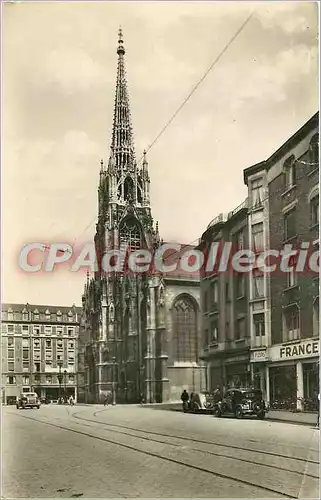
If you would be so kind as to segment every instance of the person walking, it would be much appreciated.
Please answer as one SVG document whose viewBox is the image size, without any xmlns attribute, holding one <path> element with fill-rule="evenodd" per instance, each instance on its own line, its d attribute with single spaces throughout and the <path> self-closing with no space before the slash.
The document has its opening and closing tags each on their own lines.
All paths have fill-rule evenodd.
<svg viewBox="0 0 321 500">
<path fill-rule="evenodd" d="M 188 406 L 189 396 L 186 390 L 187 389 L 184 389 L 181 395 L 181 399 L 183 408 L 183 411 L 186 411 Z"/>
</svg>

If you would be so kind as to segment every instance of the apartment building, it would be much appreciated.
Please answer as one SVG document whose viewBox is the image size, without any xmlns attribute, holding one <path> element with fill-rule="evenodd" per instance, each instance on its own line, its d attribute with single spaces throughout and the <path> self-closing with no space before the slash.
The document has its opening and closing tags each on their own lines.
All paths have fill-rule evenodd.
<svg viewBox="0 0 321 500">
<path fill-rule="evenodd" d="M 251 361 L 255 378 L 259 383 L 269 401 L 287 401 L 299 409 L 304 409 L 304 399 L 314 399 L 319 390 L 319 355 L 320 351 L 319 330 L 319 278 L 317 273 L 295 273 L 296 257 L 292 258 L 293 271 L 287 273 L 260 274 L 259 291 L 253 275 L 250 280 L 250 298 L 249 307 L 251 331 Z M 317 113 L 267 160 L 248 168 L 244 172 L 244 181 L 248 187 L 249 201 L 249 240 L 251 248 L 256 247 L 257 238 L 264 249 L 279 249 L 291 244 L 293 249 L 300 248 L 302 243 L 309 244 L 308 256 L 319 249 L 319 113 Z"/>
<path fill-rule="evenodd" d="M 2 344 L 2 401 L 7 404 L 13 404 L 21 392 L 36 391 L 40 397 L 46 397 L 51 400 L 57 400 L 60 395 L 72 396 L 77 400 L 77 356 L 80 314 L 81 310 L 74 305 L 70 308 L 64 307 L 23 304 L 2 304 L 2 332 L 1 336 Z M 58 374 L 62 375 L 60 384 Z"/>
<path fill-rule="evenodd" d="M 216 265 L 212 271 L 201 270 L 201 297 L 202 311 L 203 359 L 207 366 L 207 383 L 208 389 L 213 390 L 217 387 L 249 386 L 251 382 L 250 361 L 250 342 L 248 318 L 249 289 L 247 276 L 244 272 L 237 273 L 228 263 L 226 271 L 220 271 Z M 198 248 L 209 258 L 212 245 L 218 245 L 217 264 L 223 260 L 223 248 L 228 249 L 230 244 L 231 255 L 236 251 L 248 248 L 248 230 L 247 225 L 248 199 L 227 215 L 221 214 L 211 221 L 201 238 Z"/>
</svg>

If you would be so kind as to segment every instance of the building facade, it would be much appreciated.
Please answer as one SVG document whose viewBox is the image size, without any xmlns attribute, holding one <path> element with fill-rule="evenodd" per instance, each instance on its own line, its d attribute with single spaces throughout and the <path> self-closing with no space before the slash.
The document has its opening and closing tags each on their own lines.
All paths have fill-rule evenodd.
<svg viewBox="0 0 321 500">
<path fill-rule="evenodd" d="M 234 272 L 229 264 L 225 270 L 220 271 L 216 265 L 213 270 L 206 271 L 206 266 L 202 269 L 201 286 L 202 308 L 203 358 L 207 366 L 207 388 L 212 391 L 216 388 L 248 386 L 251 382 L 250 363 L 250 342 L 248 318 L 249 287 L 246 274 Z M 218 245 L 217 261 L 219 265 L 220 258 L 224 259 L 223 254 L 227 249 L 232 252 L 241 250 L 248 247 L 248 231 L 247 224 L 248 200 L 246 199 L 241 205 L 227 215 L 221 214 L 212 221 L 202 236 L 198 247 L 210 260 L 210 250 L 213 246 Z"/>
<path fill-rule="evenodd" d="M 294 253 L 290 261 L 291 271 L 285 272 L 265 273 L 255 264 L 250 271 L 244 274 L 244 294 L 239 289 L 239 275 L 228 266 L 229 272 L 202 273 L 201 284 L 203 355 L 208 367 L 208 386 L 211 391 L 217 386 L 249 385 L 261 388 L 266 398 L 274 407 L 303 410 L 316 409 L 319 390 L 319 362 L 320 350 L 319 327 L 319 273 L 307 269 L 301 273 L 294 271 L 298 262 L 297 249 L 306 248 L 308 261 L 312 254 L 319 256 L 319 114 L 317 113 L 269 159 L 246 169 L 244 173 L 244 180 L 248 188 L 247 202 L 228 216 L 220 215 L 210 223 L 200 242 L 199 248 L 206 249 L 214 242 L 221 244 L 227 241 L 232 244 L 232 254 L 242 248 L 251 250 L 256 257 L 263 251 L 284 249 L 286 245 L 291 245 Z M 238 320 L 242 326 L 237 325 Z"/>
<path fill-rule="evenodd" d="M 149 269 L 143 272 L 128 272 L 124 269 L 108 271 L 102 266 L 105 256 L 116 250 L 126 249 L 127 254 L 144 249 L 153 254 L 162 244 L 159 234 L 158 224 L 153 221 L 150 203 L 150 185 L 149 168 L 145 152 L 140 166 L 135 155 L 124 61 L 125 51 L 122 35 L 120 31 L 117 52 L 118 60 L 114 114 L 111 145 L 108 165 L 101 161 L 101 166 L 98 193 L 98 222 L 96 226 L 95 243 L 97 259 L 97 269 L 92 277 L 87 280 L 83 296 L 83 324 L 81 352 L 84 356 L 83 363 L 84 398 L 87 402 L 104 400 L 111 391 L 119 402 L 138 402 L 142 397 L 149 402 L 158 402 L 174 399 L 179 399 L 183 386 L 200 388 L 202 368 L 199 362 L 199 318 L 200 314 L 199 299 L 199 275 L 187 275 L 183 273 L 162 273 Z M 178 259 L 180 252 L 172 251 Z"/>
<path fill-rule="evenodd" d="M 63 307 L 23 304 L 2 304 L 2 331 L 1 335 L 2 347 L 2 401 L 7 404 L 13 404 L 18 396 L 23 392 L 34 391 L 41 397 L 46 397 L 50 400 L 58 400 L 60 394 L 68 397 L 72 395 L 77 401 L 77 355 L 80 313 L 81 309 L 74 306 L 70 308 Z M 62 374 L 62 379 L 59 385 L 58 374 Z"/>
<path fill-rule="evenodd" d="M 320 352 L 319 331 L 319 275 L 312 272 L 296 273 L 295 269 L 298 259 L 293 255 L 291 265 L 294 269 L 287 273 L 278 272 L 271 274 L 261 275 L 259 298 L 255 296 L 257 289 L 253 275 L 250 284 L 250 315 L 252 352 L 251 359 L 254 374 L 269 401 L 273 402 L 274 406 L 287 406 L 301 410 L 307 407 L 312 407 L 319 390 L 319 356 Z M 319 250 L 319 114 L 317 113 L 269 159 L 244 171 L 244 178 L 249 190 L 250 209 L 249 214 L 249 237 L 251 248 L 255 247 L 257 240 L 264 249 L 279 249 L 291 244 L 294 251 L 305 245 L 308 257 Z"/>
</svg>

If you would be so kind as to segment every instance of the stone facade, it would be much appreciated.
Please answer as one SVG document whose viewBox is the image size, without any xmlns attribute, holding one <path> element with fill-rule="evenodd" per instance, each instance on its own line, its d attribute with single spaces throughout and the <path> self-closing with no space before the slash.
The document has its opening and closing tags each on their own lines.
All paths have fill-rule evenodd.
<svg viewBox="0 0 321 500">
<path fill-rule="evenodd" d="M 190 370 L 195 376 L 195 369 L 200 376 L 198 345 L 199 330 L 198 325 L 199 305 L 195 291 L 199 283 L 199 274 L 179 272 L 158 272 L 152 264 L 143 272 L 133 272 L 126 268 L 109 271 L 102 265 L 108 253 L 125 248 L 129 255 L 135 251 L 146 250 L 153 255 L 163 243 L 159 235 L 158 223 L 154 224 L 150 204 L 150 185 L 149 168 L 145 151 L 140 165 L 135 156 L 126 79 L 123 37 L 120 31 L 117 51 L 118 59 L 114 120 L 109 161 L 107 165 L 102 160 L 98 192 L 98 222 L 96 228 L 95 243 L 98 265 L 93 277 L 87 280 L 83 296 L 83 311 L 80 353 L 83 358 L 84 398 L 86 402 L 103 402 L 111 393 L 114 400 L 135 404 L 143 398 L 148 402 L 159 402 L 178 398 L 183 385 L 190 385 Z M 171 370 L 176 364 L 175 356 L 184 359 L 185 366 L 181 366 L 181 376 L 177 378 Z M 172 250 L 163 256 L 165 264 L 179 259 L 181 252 Z M 173 331 L 176 354 L 172 355 Z M 175 302 L 171 312 L 173 298 L 183 296 Z M 189 344 L 192 349 L 189 357 L 187 352 Z M 173 314 L 175 326 L 170 324 Z"/>
<path fill-rule="evenodd" d="M 51 400 L 58 400 L 59 395 L 73 396 L 77 401 L 77 360 L 79 325 L 81 309 L 74 306 L 70 308 L 65 307 L 22 304 L 2 304 L 2 323 L 1 327 L 2 355 L 2 401 L 11 405 L 22 392 L 35 391 L 42 397 L 46 397 Z M 62 382 L 60 386 L 58 377 L 60 371 L 62 375 Z"/>
</svg>

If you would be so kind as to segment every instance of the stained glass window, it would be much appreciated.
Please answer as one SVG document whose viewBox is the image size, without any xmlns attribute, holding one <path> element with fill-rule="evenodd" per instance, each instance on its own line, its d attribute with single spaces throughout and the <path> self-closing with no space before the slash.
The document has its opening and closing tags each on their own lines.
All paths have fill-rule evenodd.
<svg viewBox="0 0 321 500">
<path fill-rule="evenodd" d="M 194 304 L 192 302 L 187 296 L 176 301 L 173 307 L 172 313 L 173 329 L 173 340 L 174 360 L 177 361 L 191 361 L 189 362 L 197 361 L 197 315 Z"/>
<path fill-rule="evenodd" d="M 120 230 L 120 245 L 124 245 L 130 248 L 131 251 L 136 250 L 141 248 L 141 236 L 140 229 L 138 224 L 135 220 L 125 221 Z"/>
</svg>

